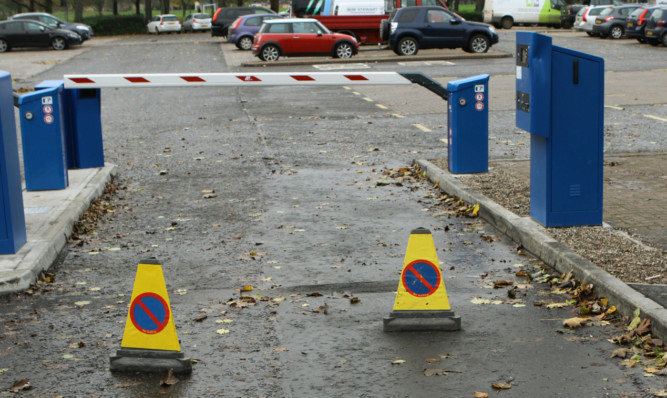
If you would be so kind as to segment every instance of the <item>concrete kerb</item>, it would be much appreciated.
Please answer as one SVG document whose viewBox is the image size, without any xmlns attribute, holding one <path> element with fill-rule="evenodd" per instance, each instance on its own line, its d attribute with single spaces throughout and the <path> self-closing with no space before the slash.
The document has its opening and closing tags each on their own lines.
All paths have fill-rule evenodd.
<svg viewBox="0 0 667 398">
<path fill-rule="evenodd" d="M 667 309 L 632 288 L 546 234 L 543 227 L 528 217 L 520 217 L 463 184 L 450 174 L 425 160 L 414 160 L 423 169 L 428 180 L 434 183 L 439 180 L 439 189 L 448 194 L 457 196 L 469 204 L 480 204 L 479 216 L 529 251 L 550 266 L 562 273 L 572 271 L 575 277 L 586 283 L 592 283 L 598 295 L 607 298 L 624 316 L 631 316 L 636 309 L 640 309 L 642 318 L 647 317 L 651 319 L 652 335 L 663 340 L 667 339 Z"/>
<path fill-rule="evenodd" d="M 58 209 L 54 209 L 54 216 L 48 221 L 48 230 L 40 231 L 38 236 L 32 236 L 31 231 L 28 231 L 28 241 L 19 250 L 16 254 L 6 256 L 6 261 L 15 261 L 20 264 L 12 272 L 4 272 L 0 277 L 0 295 L 13 293 L 28 289 L 37 279 L 42 271 L 47 270 L 63 250 L 72 233 L 73 227 L 95 198 L 101 196 L 107 183 L 115 173 L 116 165 L 108 164 L 92 176 L 89 180 L 84 182 L 83 187 L 71 200 L 60 205 Z"/>
</svg>

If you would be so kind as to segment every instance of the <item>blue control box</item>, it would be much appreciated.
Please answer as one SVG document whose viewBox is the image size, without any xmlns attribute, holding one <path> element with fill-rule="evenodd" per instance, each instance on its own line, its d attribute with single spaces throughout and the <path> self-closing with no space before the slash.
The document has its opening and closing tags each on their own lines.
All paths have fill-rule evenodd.
<svg viewBox="0 0 667 398">
<path fill-rule="evenodd" d="M 516 126 L 531 132 L 530 181 L 531 196 L 530 207 L 530 216 L 547 227 L 558 227 L 602 224 L 603 206 L 603 168 L 604 62 L 602 58 L 552 45 L 551 37 L 531 32 L 517 32 L 516 85 Z"/>
</svg>

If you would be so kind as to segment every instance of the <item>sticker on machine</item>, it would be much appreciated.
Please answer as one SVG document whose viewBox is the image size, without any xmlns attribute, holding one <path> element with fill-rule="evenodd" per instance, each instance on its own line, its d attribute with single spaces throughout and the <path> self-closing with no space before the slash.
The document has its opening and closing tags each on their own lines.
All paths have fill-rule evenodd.
<svg viewBox="0 0 667 398">
<path fill-rule="evenodd" d="M 475 109 L 478 111 L 482 111 L 484 109 L 484 105 L 483 102 L 477 102 L 475 105 Z"/>
<path fill-rule="evenodd" d="M 475 85 L 474 91 L 477 93 L 486 91 L 485 90 L 483 84 L 477 84 L 479 85 Z"/>
<path fill-rule="evenodd" d="M 516 69 L 516 79 L 521 80 L 522 78 L 522 68 L 521 66 L 517 66 Z"/>
<path fill-rule="evenodd" d="M 42 97 L 41 100 L 43 105 L 51 105 L 53 104 L 53 100 L 52 96 L 44 96 L 46 97 Z"/>
</svg>

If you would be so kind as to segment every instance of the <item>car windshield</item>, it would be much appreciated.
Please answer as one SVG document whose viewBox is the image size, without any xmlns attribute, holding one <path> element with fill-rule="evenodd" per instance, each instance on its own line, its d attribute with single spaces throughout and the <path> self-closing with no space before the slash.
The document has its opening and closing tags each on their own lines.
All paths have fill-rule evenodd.
<svg viewBox="0 0 667 398">
<path fill-rule="evenodd" d="M 211 17 L 210 15 L 205 13 L 200 13 L 202 14 L 195 14 L 194 13 L 193 18 L 198 19 L 210 19 Z"/>
</svg>

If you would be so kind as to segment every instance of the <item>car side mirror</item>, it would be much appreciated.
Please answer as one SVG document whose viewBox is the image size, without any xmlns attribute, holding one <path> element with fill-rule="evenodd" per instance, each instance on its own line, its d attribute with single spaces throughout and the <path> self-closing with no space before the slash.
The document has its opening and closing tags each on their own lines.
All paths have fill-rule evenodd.
<svg viewBox="0 0 667 398">
<path fill-rule="evenodd" d="M 460 19 L 454 18 L 450 20 L 450 23 L 453 25 L 460 24 L 462 21 Z"/>
<path fill-rule="evenodd" d="M 323 35 L 323 32 L 319 30 L 317 32 L 317 36 L 320 37 Z"/>
</svg>

